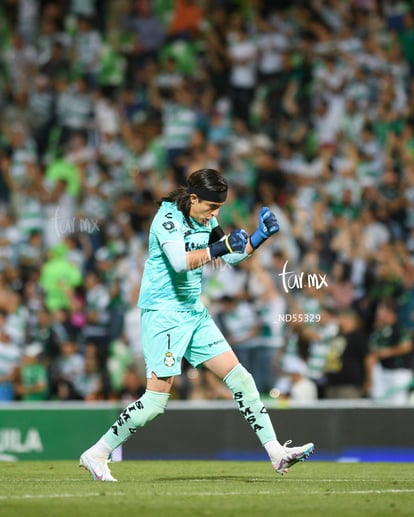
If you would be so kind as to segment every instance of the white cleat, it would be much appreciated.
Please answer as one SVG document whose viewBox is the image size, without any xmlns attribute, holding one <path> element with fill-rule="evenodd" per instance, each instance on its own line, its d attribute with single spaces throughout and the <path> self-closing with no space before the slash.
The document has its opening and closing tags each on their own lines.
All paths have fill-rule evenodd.
<svg viewBox="0 0 414 517">
<path fill-rule="evenodd" d="M 94 480 L 101 481 L 118 482 L 112 475 L 108 466 L 108 459 L 101 457 L 94 456 L 92 453 L 86 451 L 81 455 L 80 460 L 79 466 L 90 472 Z"/>
<path fill-rule="evenodd" d="M 306 459 L 314 452 L 314 443 L 308 443 L 302 446 L 296 447 L 288 447 L 289 444 L 292 443 L 290 439 L 283 445 L 283 449 L 280 454 L 280 457 L 272 461 L 272 464 L 276 472 L 282 475 L 288 472 L 288 469 L 297 463 Z"/>
</svg>

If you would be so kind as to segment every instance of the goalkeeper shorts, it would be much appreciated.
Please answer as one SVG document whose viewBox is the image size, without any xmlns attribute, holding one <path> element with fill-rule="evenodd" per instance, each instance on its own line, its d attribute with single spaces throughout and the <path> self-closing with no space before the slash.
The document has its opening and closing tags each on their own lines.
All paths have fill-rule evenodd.
<svg viewBox="0 0 414 517">
<path fill-rule="evenodd" d="M 174 311 L 141 309 L 141 324 L 142 344 L 146 366 L 147 377 L 151 377 L 152 371 L 159 377 L 167 377 L 180 375 L 182 359 L 184 358 L 194 367 L 198 367 L 206 361 L 231 349 L 227 341 L 205 307 L 201 312 L 197 311 Z"/>
</svg>

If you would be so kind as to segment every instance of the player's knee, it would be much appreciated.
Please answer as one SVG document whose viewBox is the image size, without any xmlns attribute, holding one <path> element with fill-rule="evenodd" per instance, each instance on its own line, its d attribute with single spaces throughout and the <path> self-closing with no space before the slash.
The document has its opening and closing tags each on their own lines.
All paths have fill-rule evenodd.
<svg viewBox="0 0 414 517">
<path fill-rule="evenodd" d="M 243 365 L 239 364 L 224 378 L 224 381 L 233 393 L 235 399 L 242 398 L 246 400 L 252 401 L 256 400 L 260 398 L 253 376 L 245 369 Z"/>
</svg>

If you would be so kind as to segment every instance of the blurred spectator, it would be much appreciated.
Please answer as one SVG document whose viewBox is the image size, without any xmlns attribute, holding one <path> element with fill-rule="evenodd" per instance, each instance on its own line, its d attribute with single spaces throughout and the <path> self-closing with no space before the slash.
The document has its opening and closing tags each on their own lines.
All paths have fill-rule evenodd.
<svg viewBox="0 0 414 517">
<path fill-rule="evenodd" d="M 22 361 L 16 373 L 16 381 L 15 388 L 16 394 L 19 400 L 28 401 L 36 401 L 47 400 L 48 396 L 48 375 L 46 366 L 43 363 L 42 355 L 43 351 L 41 344 L 35 342 L 27 345 L 24 349 Z"/>
<path fill-rule="evenodd" d="M 108 398 L 109 394 L 109 385 L 106 373 L 102 368 L 99 358 L 99 351 L 97 345 L 91 342 L 86 344 L 84 354 L 85 358 L 84 369 L 82 373 L 73 381 L 77 392 L 83 400 L 88 401 L 104 400 Z"/>
<path fill-rule="evenodd" d="M 275 389 L 282 399 L 287 399 L 294 402 L 307 403 L 317 400 L 318 394 L 316 384 L 310 379 L 306 363 L 303 359 L 297 356 L 286 356 L 283 361 L 282 366 L 282 376 L 277 384 Z"/>
<path fill-rule="evenodd" d="M 36 143 L 36 148 L 38 155 L 42 158 L 46 153 L 49 141 L 50 132 L 53 126 L 54 108 L 54 104 L 55 98 L 53 89 L 47 76 L 38 74 L 36 77 L 28 95 L 28 107 L 30 115 L 30 125 L 34 139 Z"/>
<path fill-rule="evenodd" d="M 258 72 L 259 74 L 260 84 L 268 85 L 270 83 L 276 82 L 282 69 L 283 56 L 283 52 L 287 50 L 289 45 L 286 35 L 282 33 L 268 17 L 268 13 L 260 12 L 256 16 L 255 23 L 257 34 L 257 39 L 259 54 Z"/>
<path fill-rule="evenodd" d="M 32 324 L 29 328 L 28 338 L 29 342 L 35 342 L 41 345 L 44 356 L 43 358 L 48 367 L 59 354 L 59 343 L 63 335 L 63 331 L 66 335 L 66 332 L 64 328 L 58 321 L 54 320 L 52 313 L 45 308 L 41 307 L 39 311 L 38 311 Z"/>
<path fill-rule="evenodd" d="M 36 49 L 30 44 L 25 42 L 18 30 L 15 30 L 12 35 L 9 44 L 4 53 L 4 62 L 7 74 L 9 78 L 11 91 L 16 92 L 28 91 L 29 82 L 29 78 L 34 77 L 36 68 L 37 60 Z"/>
<path fill-rule="evenodd" d="M 356 298 L 356 290 L 351 277 L 351 267 L 349 263 L 337 260 L 332 264 L 331 274 L 328 288 L 330 296 L 329 299 L 329 306 L 334 310 L 343 311 L 341 310 L 351 309 Z"/>
<path fill-rule="evenodd" d="M 326 377 L 326 384 L 324 390 L 324 394 L 325 398 L 343 399 L 354 398 L 361 398 L 367 394 L 368 366 L 367 356 L 369 352 L 367 336 L 362 323 L 357 313 L 350 309 L 340 310 L 338 316 L 339 328 L 336 336 L 331 339 L 328 352 L 325 367 Z"/>
<path fill-rule="evenodd" d="M 405 15 L 403 21 L 403 27 L 401 32 L 400 30 L 400 37 L 403 55 L 410 67 L 410 74 L 412 79 L 414 76 L 414 44 L 414 13 L 411 11 L 407 11 Z"/>
<path fill-rule="evenodd" d="M 155 61 L 159 51 L 166 39 L 166 29 L 158 15 L 154 12 L 150 0 L 130 0 L 129 11 L 125 13 L 125 16 L 122 24 L 129 40 L 127 52 L 128 64 L 128 80 L 133 83 L 137 80 L 136 71 L 144 67 L 148 62 Z"/>
<path fill-rule="evenodd" d="M 0 209 L 0 258 L 1 270 L 16 262 L 16 256 L 18 247 L 21 240 L 21 233 L 17 227 L 15 217 L 9 212 Z"/>
<path fill-rule="evenodd" d="M 248 125 L 250 124 L 251 107 L 257 82 L 258 49 L 255 40 L 250 36 L 248 28 L 245 21 L 238 15 L 234 15 L 230 21 L 231 27 L 227 42 L 230 65 L 229 85 L 230 87 L 230 96 L 232 107 L 232 114 L 235 118 L 239 118 Z"/>
<path fill-rule="evenodd" d="M 106 366 L 109 378 L 109 382 L 112 389 L 113 394 L 119 396 L 123 388 L 124 376 L 128 368 L 132 366 L 136 371 L 137 375 L 143 375 L 145 378 L 145 367 L 142 369 L 143 362 L 136 361 L 133 356 L 132 352 L 125 340 L 121 339 L 116 339 L 111 342 L 109 348 L 109 355 Z"/>
<path fill-rule="evenodd" d="M 168 29 L 169 38 L 172 39 L 178 38 L 179 39 L 195 40 L 199 34 L 203 22 L 204 14 L 202 6 L 195 0 L 176 0 L 175 2 Z"/>
<path fill-rule="evenodd" d="M 132 364 L 126 367 L 121 379 L 122 381 L 121 386 L 119 392 L 119 398 L 125 405 L 130 403 L 136 400 L 145 393 L 145 386 L 146 382 L 145 377 L 141 376 L 134 365 Z"/>
<path fill-rule="evenodd" d="M 90 88 L 97 84 L 97 78 L 99 70 L 99 66 L 102 49 L 102 39 L 101 34 L 94 26 L 91 18 L 84 14 L 79 14 L 77 20 L 76 29 L 73 36 L 72 47 L 72 62 L 76 64 L 75 72 L 83 76 L 86 83 Z"/>
<path fill-rule="evenodd" d="M 88 271 L 85 277 L 85 305 L 86 323 L 83 329 L 83 338 L 85 342 L 89 341 L 95 343 L 98 348 L 98 355 L 101 367 L 105 365 L 108 356 L 109 338 L 109 321 L 110 316 L 109 312 L 110 296 L 107 288 L 96 271 Z"/>
<path fill-rule="evenodd" d="M 370 355 L 369 360 L 371 392 L 374 399 L 380 399 L 392 403 L 406 403 L 413 376 L 412 365 L 412 354 L 413 346 L 411 338 L 407 332 L 398 325 L 396 307 L 392 300 L 383 299 L 379 304 L 376 311 L 375 327 L 369 338 Z"/>
<path fill-rule="evenodd" d="M 63 50 L 62 55 L 67 53 L 66 51 L 70 44 L 70 38 L 65 32 L 60 30 L 59 24 L 56 19 L 44 15 L 40 23 L 39 32 L 36 39 L 36 44 L 38 56 L 38 63 L 41 70 L 45 71 L 44 67 L 59 54 L 60 50 Z M 65 71 L 63 67 L 61 70 L 53 70 L 54 72 L 59 71 Z M 66 60 L 68 66 L 70 61 Z M 66 72 L 69 69 L 66 66 Z"/>
<path fill-rule="evenodd" d="M 75 214 L 75 208 L 74 197 L 69 191 L 69 185 L 65 178 L 59 178 L 46 186 L 43 197 L 43 210 L 39 215 L 38 220 L 43 214 L 43 234 L 46 247 L 50 249 L 60 245 L 64 246 L 64 242 L 65 236 L 77 230 Z"/>
<path fill-rule="evenodd" d="M 228 88 L 229 71 L 230 67 L 229 58 L 227 54 L 227 32 L 229 15 L 225 6 L 218 3 L 209 15 L 205 20 L 207 26 L 204 31 L 203 36 L 206 42 L 205 55 L 205 65 L 207 73 L 218 99 L 222 98 L 227 94 Z"/>
<path fill-rule="evenodd" d="M 51 366 L 51 392 L 52 398 L 63 401 L 68 400 L 82 400 L 83 396 L 81 390 L 83 389 L 82 382 L 85 370 L 85 356 L 79 352 L 76 342 L 69 336 L 61 341 L 59 354 Z"/>
<path fill-rule="evenodd" d="M 50 310 L 54 310 L 62 308 L 69 308 L 72 294 L 72 289 L 77 286 L 82 282 L 81 274 L 78 268 L 66 258 L 67 247 L 63 244 L 59 244 L 50 251 L 49 258 L 44 263 L 41 269 L 40 280 L 40 284 L 44 290 L 45 294 L 45 305 Z"/>
<path fill-rule="evenodd" d="M 89 81 L 96 81 L 85 75 L 79 73 L 75 75 L 75 79 L 71 81 L 67 74 L 59 77 L 56 86 L 57 90 L 56 103 L 56 125 L 59 133 L 58 144 L 64 145 L 73 133 L 86 131 L 92 127 L 93 106 Z"/>
<path fill-rule="evenodd" d="M 5 309 L 7 314 L 5 323 L 8 335 L 12 338 L 13 341 L 21 347 L 26 343 L 27 335 L 27 331 L 29 320 L 29 312 L 23 303 L 22 297 L 19 292 L 10 292 L 7 297 L 7 303 Z"/>
<path fill-rule="evenodd" d="M 16 395 L 15 390 L 15 385 L 17 370 L 19 366 L 21 358 L 21 353 L 20 348 L 13 340 L 6 326 L 6 315 L 1 312 L 0 315 L 0 402 L 10 402 L 14 400 Z"/>
<path fill-rule="evenodd" d="M 67 56 L 66 47 L 63 42 L 58 40 L 59 41 L 54 41 L 52 46 L 50 50 L 45 57 L 44 55 L 45 61 L 40 63 L 39 71 L 55 83 L 56 79 L 62 76 L 68 72 L 70 66 L 70 62 Z"/>
<path fill-rule="evenodd" d="M 196 109 L 194 92 L 189 84 L 185 84 L 177 86 L 173 89 L 171 99 L 162 97 L 156 85 L 153 82 L 150 92 L 150 96 L 152 106 L 160 110 L 163 118 L 163 134 L 167 155 L 166 157 L 167 165 L 173 168 L 176 180 L 181 185 L 185 180 L 185 171 L 183 168 L 182 158 L 188 156 L 192 135 L 198 124 L 198 114 Z"/>
<path fill-rule="evenodd" d="M 48 165 L 45 172 L 45 178 L 46 184 L 51 190 L 58 181 L 63 181 L 68 195 L 75 197 L 79 195 L 81 184 L 81 172 L 77 165 L 69 161 L 68 157 L 63 155 L 56 156 Z M 55 200 L 52 195 L 52 201 L 56 201 Z M 63 218 L 67 217 L 66 213 Z"/>
</svg>

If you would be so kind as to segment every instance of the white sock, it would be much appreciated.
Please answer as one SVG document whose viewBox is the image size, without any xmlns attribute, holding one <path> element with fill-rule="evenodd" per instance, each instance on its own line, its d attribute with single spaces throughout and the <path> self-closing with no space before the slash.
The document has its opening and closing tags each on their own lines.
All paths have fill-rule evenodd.
<svg viewBox="0 0 414 517">
<path fill-rule="evenodd" d="M 112 451 L 112 448 L 101 438 L 91 447 L 90 447 L 89 451 L 98 456 L 104 457 L 107 458 Z"/>
<path fill-rule="evenodd" d="M 271 461 L 276 461 L 280 455 L 280 454 L 284 452 L 284 449 L 282 445 L 276 440 L 272 440 L 264 444 L 264 447 L 267 452 L 269 457 Z"/>
</svg>

